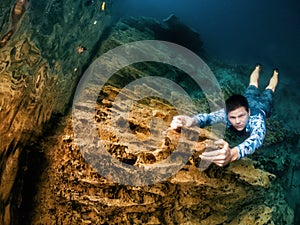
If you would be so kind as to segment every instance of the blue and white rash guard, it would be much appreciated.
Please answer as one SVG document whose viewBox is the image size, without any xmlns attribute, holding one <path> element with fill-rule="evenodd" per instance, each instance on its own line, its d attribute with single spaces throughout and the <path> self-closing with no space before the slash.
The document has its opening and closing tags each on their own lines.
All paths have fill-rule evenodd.
<svg viewBox="0 0 300 225">
<path fill-rule="evenodd" d="M 265 137 L 266 131 L 266 122 L 265 118 L 266 118 L 265 114 L 262 110 L 251 108 L 249 117 L 248 122 L 245 128 L 245 131 L 250 133 L 250 136 L 240 144 L 237 146 L 239 155 L 238 159 L 245 157 L 255 152 L 255 150 L 259 148 L 263 143 Z M 221 123 L 226 124 L 227 129 L 232 125 L 228 119 L 228 118 L 224 109 L 220 109 L 222 110 L 217 111 L 207 114 L 205 113 L 194 116 L 197 125 L 202 128 L 206 126 L 209 126 L 217 123 Z"/>
</svg>

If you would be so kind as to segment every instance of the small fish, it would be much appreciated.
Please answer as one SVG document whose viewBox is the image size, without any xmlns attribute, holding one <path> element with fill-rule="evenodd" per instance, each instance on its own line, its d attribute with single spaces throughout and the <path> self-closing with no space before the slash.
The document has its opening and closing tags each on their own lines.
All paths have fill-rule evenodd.
<svg viewBox="0 0 300 225">
<path fill-rule="evenodd" d="M 79 45 L 79 47 L 78 45 L 76 49 L 79 54 L 81 54 L 88 49 L 84 46 Z"/>
<path fill-rule="evenodd" d="M 106 2 L 102 2 L 101 7 L 101 9 L 103 12 L 106 8 Z"/>
</svg>

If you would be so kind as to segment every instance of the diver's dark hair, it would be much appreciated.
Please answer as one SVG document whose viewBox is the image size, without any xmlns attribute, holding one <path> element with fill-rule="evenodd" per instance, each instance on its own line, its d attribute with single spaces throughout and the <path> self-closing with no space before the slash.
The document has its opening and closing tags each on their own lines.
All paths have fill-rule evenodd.
<svg viewBox="0 0 300 225">
<path fill-rule="evenodd" d="M 247 99 L 243 95 L 235 94 L 233 95 L 227 99 L 225 103 L 226 107 L 226 113 L 230 112 L 240 107 L 244 107 L 248 113 L 249 111 L 249 105 Z"/>
</svg>

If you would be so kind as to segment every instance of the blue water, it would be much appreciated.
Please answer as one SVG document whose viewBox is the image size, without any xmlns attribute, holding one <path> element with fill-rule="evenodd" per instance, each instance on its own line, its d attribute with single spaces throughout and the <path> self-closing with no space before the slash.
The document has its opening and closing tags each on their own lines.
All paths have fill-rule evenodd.
<svg viewBox="0 0 300 225">
<path fill-rule="evenodd" d="M 271 66 L 279 66 L 285 69 L 295 72 L 299 71 L 300 66 L 293 65 L 293 62 L 300 62 L 300 2 L 296 0 L 290 0 L 286 1 L 278 0 L 223 0 L 190 0 L 186 1 L 180 0 L 117 0 L 119 15 L 142 16 L 147 16 L 156 18 L 160 20 L 172 13 L 180 17 L 182 21 L 188 24 L 199 31 L 204 42 L 207 50 L 214 54 L 231 60 L 240 62 L 265 61 Z"/>
<path fill-rule="evenodd" d="M 126 16 L 142 16 L 151 17 L 161 20 L 165 18 L 172 13 L 179 17 L 181 21 L 187 24 L 199 32 L 204 45 L 204 49 L 211 55 L 224 61 L 233 64 L 243 64 L 254 65 L 258 62 L 262 64 L 266 75 L 271 75 L 272 68 L 279 68 L 280 74 L 280 82 L 278 86 L 277 101 L 287 101 L 286 96 L 290 96 L 289 104 L 278 110 L 286 124 L 293 129 L 300 131 L 300 127 L 299 120 L 291 122 L 289 117 L 286 115 L 286 111 L 291 111 L 291 117 L 294 118 L 300 114 L 300 109 L 297 103 L 300 101 L 300 95 L 297 90 L 300 85 L 300 17 L 300 1 L 294 0 L 288 0 L 286 1 L 278 0 L 196 0 L 116 0 L 114 13 L 117 17 Z"/>
</svg>

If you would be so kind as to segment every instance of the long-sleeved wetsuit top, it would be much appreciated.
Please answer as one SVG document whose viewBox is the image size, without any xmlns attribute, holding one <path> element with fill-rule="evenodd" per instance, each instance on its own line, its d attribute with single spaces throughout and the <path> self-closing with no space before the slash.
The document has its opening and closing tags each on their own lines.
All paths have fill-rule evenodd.
<svg viewBox="0 0 300 225">
<path fill-rule="evenodd" d="M 249 117 L 248 122 L 245 128 L 245 131 L 250 133 L 250 135 L 247 139 L 237 146 L 238 149 L 239 159 L 251 154 L 258 148 L 262 145 L 265 137 L 266 131 L 266 127 L 265 116 L 264 112 L 258 109 L 252 109 L 251 107 L 250 111 L 251 113 Z M 202 128 L 206 126 L 212 125 L 216 123 L 225 123 L 227 128 L 231 126 L 231 124 L 228 118 L 224 109 L 207 114 L 205 113 L 194 116 L 197 125 Z"/>
</svg>

